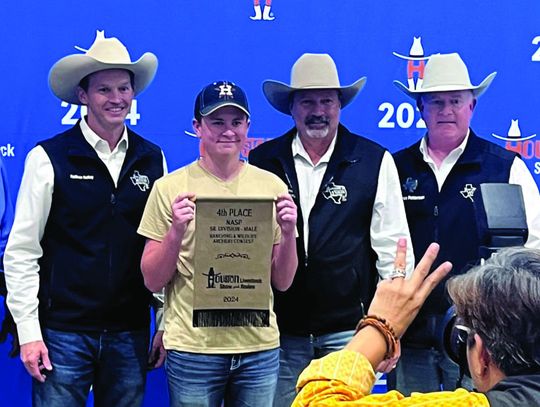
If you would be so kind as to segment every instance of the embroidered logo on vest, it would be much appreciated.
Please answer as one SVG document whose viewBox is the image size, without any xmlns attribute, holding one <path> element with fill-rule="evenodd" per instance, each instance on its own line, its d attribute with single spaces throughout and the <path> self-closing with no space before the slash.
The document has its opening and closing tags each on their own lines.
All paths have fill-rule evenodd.
<svg viewBox="0 0 540 407">
<path fill-rule="evenodd" d="M 322 192 L 325 199 L 330 200 L 330 199 L 336 204 L 340 204 L 347 201 L 347 191 L 344 185 L 337 185 L 333 182 L 330 182 L 325 188 Z"/>
<path fill-rule="evenodd" d="M 404 191 L 410 193 L 414 193 L 418 186 L 418 180 L 410 177 L 408 177 L 405 182 L 402 186 Z"/>
<path fill-rule="evenodd" d="M 467 184 L 463 187 L 465 188 L 461 191 L 460 192 L 462 196 L 466 199 L 470 199 L 472 203 L 473 202 L 474 202 L 473 196 L 477 188 L 475 186 L 474 188 L 472 184 Z"/>
<path fill-rule="evenodd" d="M 138 170 L 135 170 L 133 174 L 130 178 L 133 184 L 133 185 L 138 186 L 141 191 L 147 191 L 150 187 L 150 182 L 148 176 L 144 175 L 141 175 Z"/>
<path fill-rule="evenodd" d="M 402 184 L 402 188 L 405 193 L 403 195 L 403 200 L 406 201 L 416 201 L 423 200 L 425 199 L 425 195 L 409 195 L 415 192 L 418 186 L 418 180 L 410 177 L 408 177 L 405 182 L 405 183 Z"/>
</svg>

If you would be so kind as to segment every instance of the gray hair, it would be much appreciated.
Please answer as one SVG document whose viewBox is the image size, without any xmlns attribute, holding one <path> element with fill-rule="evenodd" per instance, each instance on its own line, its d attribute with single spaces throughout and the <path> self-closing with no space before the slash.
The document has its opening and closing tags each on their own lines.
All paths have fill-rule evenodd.
<svg viewBox="0 0 540 407">
<path fill-rule="evenodd" d="M 457 315 L 462 318 L 464 323 L 482 338 L 492 360 L 497 367 L 508 376 L 540 371 L 540 250 L 521 248 L 507 248 L 501 250 L 483 264 L 449 280 L 447 286 L 450 296 L 456 307 Z"/>
</svg>

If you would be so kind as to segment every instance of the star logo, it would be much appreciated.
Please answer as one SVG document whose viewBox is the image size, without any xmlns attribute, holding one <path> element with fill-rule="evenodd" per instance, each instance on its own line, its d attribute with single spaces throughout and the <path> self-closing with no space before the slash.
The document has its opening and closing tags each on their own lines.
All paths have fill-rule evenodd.
<svg viewBox="0 0 540 407">
<path fill-rule="evenodd" d="M 232 89 L 233 89 L 232 85 L 226 83 L 218 86 L 220 92 L 218 96 L 221 98 L 222 97 L 231 97 L 233 96 Z"/>
<path fill-rule="evenodd" d="M 461 191 L 460 192 L 462 196 L 466 199 L 470 199 L 473 203 L 474 201 L 473 197 L 477 188 L 475 187 L 471 184 L 467 184 L 463 187 L 465 188 Z"/>
</svg>

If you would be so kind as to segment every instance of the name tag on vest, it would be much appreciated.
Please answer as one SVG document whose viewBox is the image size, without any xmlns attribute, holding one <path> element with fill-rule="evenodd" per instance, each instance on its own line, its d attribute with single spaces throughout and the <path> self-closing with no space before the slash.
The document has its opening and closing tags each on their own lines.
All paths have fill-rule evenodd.
<svg viewBox="0 0 540 407">
<path fill-rule="evenodd" d="M 74 174 L 70 174 L 70 179 L 83 180 L 94 180 L 94 175 L 84 175 Z"/>
</svg>

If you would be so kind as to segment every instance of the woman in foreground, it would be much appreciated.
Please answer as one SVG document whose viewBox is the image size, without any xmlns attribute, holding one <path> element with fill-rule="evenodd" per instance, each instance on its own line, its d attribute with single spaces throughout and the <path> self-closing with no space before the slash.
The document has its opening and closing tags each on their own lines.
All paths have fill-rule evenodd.
<svg viewBox="0 0 540 407">
<path fill-rule="evenodd" d="M 447 285 L 449 294 L 455 306 L 461 339 L 465 342 L 469 371 L 478 393 L 460 389 L 451 392 L 414 393 L 408 398 L 396 391 L 380 394 L 370 394 L 375 380 L 374 368 L 386 360 L 390 360 L 397 350 L 399 339 L 413 320 L 429 293 L 452 268 L 448 261 L 429 274 L 430 268 L 438 253 L 438 244 L 431 244 L 410 279 L 406 280 L 397 273 L 395 277 L 379 284 L 367 316 L 359 322 L 358 331 L 346 348 L 314 361 L 302 373 L 297 383 L 298 394 L 292 406 L 457 406 L 540 406 L 540 251 L 534 249 L 516 248 L 503 249 L 483 264 L 472 269 L 466 273 L 452 278 Z M 398 244 L 395 267 L 399 271 L 405 267 L 405 243 L 402 239 Z"/>
</svg>

